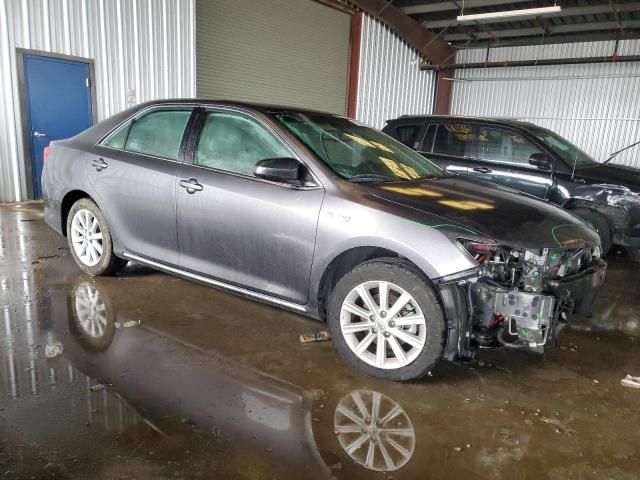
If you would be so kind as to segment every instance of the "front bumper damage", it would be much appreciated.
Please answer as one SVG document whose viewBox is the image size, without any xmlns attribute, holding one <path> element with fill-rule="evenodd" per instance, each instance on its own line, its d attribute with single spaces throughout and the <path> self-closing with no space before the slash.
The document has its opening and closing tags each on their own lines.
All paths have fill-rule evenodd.
<svg viewBox="0 0 640 480">
<path fill-rule="evenodd" d="M 447 359 L 470 358 L 478 348 L 493 348 L 502 346 L 525 349 L 540 353 L 554 346 L 559 331 L 569 320 L 573 313 L 589 317 L 599 288 L 603 283 L 606 273 L 607 263 L 598 258 L 594 264 L 579 273 L 556 280 L 549 280 L 542 292 L 531 292 L 507 288 L 480 276 L 469 276 L 465 279 L 441 282 L 439 287 L 449 322 L 449 328 L 445 354 Z"/>
</svg>

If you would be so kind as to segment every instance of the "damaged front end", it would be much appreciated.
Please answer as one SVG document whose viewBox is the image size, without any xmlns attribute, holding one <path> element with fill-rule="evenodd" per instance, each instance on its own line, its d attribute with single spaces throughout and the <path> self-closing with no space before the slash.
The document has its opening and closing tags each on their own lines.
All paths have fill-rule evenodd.
<svg viewBox="0 0 640 480">
<path fill-rule="evenodd" d="M 617 245 L 629 247 L 634 251 L 640 250 L 640 194 L 624 186 L 607 184 L 588 184 L 576 188 L 571 197 L 563 203 L 564 208 L 574 209 L 579 208 L 596 210 L 606 217 L 611 228 L 612 242 Z"/>
<path fill-rule="evenodd" d="M 540 353 L 554 346 L 557 335 L 562 326 L 567 323 L 573 313 L 589 317 L 598 287 L 603 283 L 606 272 L 606 264 L 600 257 L 600 247 L 546 248 L 535 250 L 461 240 L 461 245 L 475 258 L 479 265 L 475 272 L 463 279 L 451 279 L 442 283 L 440 289 L 445 299 L 458 304 L 458 321 L 449 337 L 446 354 L 448 358 L 470 357 L 477 348 L 509 347 L 529 350 Z M 462 303 L 466 304 L 466 312 L 462 311 Z"/>
</svg>

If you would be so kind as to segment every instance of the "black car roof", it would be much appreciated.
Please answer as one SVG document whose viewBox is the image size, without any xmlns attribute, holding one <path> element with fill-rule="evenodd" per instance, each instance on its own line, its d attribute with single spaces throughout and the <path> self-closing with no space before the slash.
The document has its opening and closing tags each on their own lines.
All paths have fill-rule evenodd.
<svg viewBox="0 0 640 480">
<path fill-rule="evenodd" d="M 490 117 L 461 116 L 455 115 L 439 115 L 404 115 L 392 120 L 388 120 L 387 123 L 403 123 L 408 120 L 411 121 L 418 121 L 422 122 L 430 120 L 441 121 L 453 121 L 476 122 L 488 123 L 494 125 L 498 125 L 522 128 L 542 128 L 532 123 L 514 119 L 510 119 Z"/>
</svg>

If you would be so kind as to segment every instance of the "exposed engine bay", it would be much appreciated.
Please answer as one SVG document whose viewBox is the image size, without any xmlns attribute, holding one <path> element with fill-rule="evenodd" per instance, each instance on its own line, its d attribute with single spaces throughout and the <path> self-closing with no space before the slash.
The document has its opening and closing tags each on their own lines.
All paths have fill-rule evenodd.
<svg viewBox="0 0 640 480">
<path fill-rule="evenodd" d="M 478 277 L 468 284 L 468 302 L 470 306 L 470 323 L 471 330 L 469 343 L 471 348 L 490 348 L 499 346 L 528 349 L 540 353 L 553 346 L 559 329 L 568 322 L 573 312 L 590 317 L 596 289 L 603 282 L 607 264 L 601 260 L 599 247 L 544 249 L 535 251 L 496 245 L 466 242 L 462 245 L 471 253 L 479 264 Z"/>
</svg>

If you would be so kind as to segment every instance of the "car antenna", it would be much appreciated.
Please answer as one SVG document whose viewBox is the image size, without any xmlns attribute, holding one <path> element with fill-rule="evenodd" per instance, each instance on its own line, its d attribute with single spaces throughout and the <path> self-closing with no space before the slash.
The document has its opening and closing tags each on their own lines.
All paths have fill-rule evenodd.
<svg viewBox="0 0 640 480">
<path fill-rule="evenodd" d="M 603 165 L 608 163 L 609 162 L 616 156 L 620 153 L 633 147 L 640 144 L 640 141 L 638 141 L 625 147 L 613 153 L 602 163 Z"/>
</svg>

